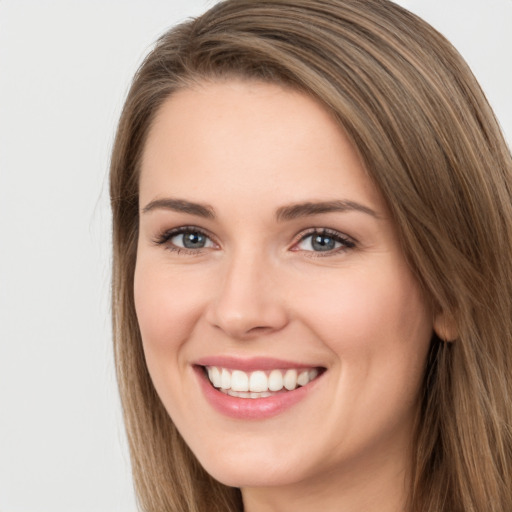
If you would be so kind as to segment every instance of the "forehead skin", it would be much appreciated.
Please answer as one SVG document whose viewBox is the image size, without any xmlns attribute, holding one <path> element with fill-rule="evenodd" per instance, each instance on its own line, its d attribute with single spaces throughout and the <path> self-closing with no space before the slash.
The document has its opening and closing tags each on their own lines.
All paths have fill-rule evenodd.
<svg viewBox="0 0 512 512">
<path fill-rule="evenodd" d="M 212 171 L 218 164 L 225 172 L 224 183 L 216 184 L 235 188 L 237 184 L 252 189 L 256 198 L 258 193 L 268 193 L 268 186 L 293 157 L 297 165 L 295 170 L 302 183 L 307 183 L 309 196 L 323 195 L 330 186 L 339 188 L 339 176 L 336 171 L 341 164 L 354 169 L 364 169 L 359 155 L 331 114 L 314 99 L 294 90 L 271 84 L 232 81 L 230 82 L 210 83 L 175 92 L 160 108 L 149 132 L 142 160 L 140 183 L 141 206 L 145 205 L 146 192 L 151 177 L 143 170 L 164 169 L 176 175 L 176 181 L 194 189 L 200 179 L 204 185 L 218 177 L 212 176 Z M 371 194 L 372 201 L 383 214 L 387 214 L 385 203 L 364 170 L 364 194 Z M 278 191 L 286 202 L 298 202 L 303 199 L 290 188 Z M 321 184 L 317 178 L 319 168 L 332 171 L 333 179 L 330 183 L 324 172 Z M 330 125 L 334 130 L 318 130 L 318 124 Z M 269 109 L 261 109 L 262 104 L 276 105 Z M 307 102 L 296 103 L 296 98 L 307 98 Z M 201 145 L 201 152 L 196 151 L 197 140 Z M 239 149 L 243 146 L 244 156 L 240 158 Z M 285 148 L 280 142 L 284 137 L 287 143 Z M 188 172 L 193 167 L 194 173 Z"/>
</svg>

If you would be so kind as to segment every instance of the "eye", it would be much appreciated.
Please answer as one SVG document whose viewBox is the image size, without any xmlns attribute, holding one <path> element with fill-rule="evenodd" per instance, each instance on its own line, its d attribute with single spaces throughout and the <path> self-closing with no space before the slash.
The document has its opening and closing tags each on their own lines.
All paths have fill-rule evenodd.
<svg viewBox="0 0 512 512">
<path fill-rule="evenodd" d="M 207 234 L 197 228 L 191 227 L 183 227 L 167 231 L 160 236 L 154 242 L 159 245 L 166 245 L 168 249 L 173 250 L 178 252 L 184 250 L 194 252 L 207 248 L 211 248 L 216 247 L 216 245 Z"/>
<path fill-rule="evenodd" d="M 200 232 L 196 231 L 185 231 L 171 237 L 169 241 L 174 245 L 178 247 L 182 247 L 188 249 L 199 249 L 207 247 L 213 245 L 209 239 L 206 235 Z"/>
<path fill-rule="evenodd" d="M 295 250 L 323 253 L 337 253 L 341 251 L 355 247 L 355 243 L 345 235 L 335 231 L 326 229 L 319 230 L 314 230 L 302 236 L 299 241 L 294 247 Z"/>
</svg>

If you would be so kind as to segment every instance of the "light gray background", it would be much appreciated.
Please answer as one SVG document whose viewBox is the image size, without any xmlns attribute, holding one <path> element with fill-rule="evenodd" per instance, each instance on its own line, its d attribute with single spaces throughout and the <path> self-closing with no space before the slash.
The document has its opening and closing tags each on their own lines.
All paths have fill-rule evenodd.
<svg viewBox="0 0 512 512">
<path fill-rule="evenodd" d="M 129 464 L 114 377 L 110 339 L 109 284 L 110 265 L 108 187 L 107 170 L 114 129 L 131 76 L 156 37 L 168 27 L 211 6 L 216 0 L 0 0 L 0 512 L 134 512 L 136 508 L 129 473 Z M 496 111 L 510 144 L 512 137 L 512 0 L 401 0 L 401 4 L 424 17 L 449 38 L 470 63 Z"/>
</svg>

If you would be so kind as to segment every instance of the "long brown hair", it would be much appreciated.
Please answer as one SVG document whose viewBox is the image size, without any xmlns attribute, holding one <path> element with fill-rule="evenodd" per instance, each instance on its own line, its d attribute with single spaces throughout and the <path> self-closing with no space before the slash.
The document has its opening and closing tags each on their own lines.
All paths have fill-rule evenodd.
<svg viewBox="0 0 512 512">
<path fill-rule="evenodd" d="M 113 318 L 115 357 L 136 488 L 143 511 L 233 511 L 242 509 L 240 491 L 220 485 L 203 470 L 182 440 L 158 398 L 146 368 L 134 306 L 133 283 L 138 231 L 138 171 L 146 136 L 158 108 L 174 90 L 207 80 L 223 80 L 235 77 L 277 83 L 306 92 L 321 101 L 339 121 L 361 154 L 369 173 L 387 201 L 399 231 L 405 254 L 434 311 L 447 317 L 458 337 L 450 344 L 434 336 L 425 374 L 412 468 L 409 510 L 416 512 L 511 512 L 512 502 L 512 160 L 495 118 L 470 69 L 450 44 L 425 22 L 387 0 L 228 0 L 215 5 L 208 12 L 167 32 L 157 43 L 136 74 L 120 120 L 111 163 L 111 198 L 113 213 Z"/>
</svg>

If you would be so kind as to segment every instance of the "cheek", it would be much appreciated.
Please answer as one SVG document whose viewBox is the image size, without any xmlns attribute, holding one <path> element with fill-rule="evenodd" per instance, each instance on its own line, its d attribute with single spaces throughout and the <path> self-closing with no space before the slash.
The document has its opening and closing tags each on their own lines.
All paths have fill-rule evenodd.
<svg viewBox="0 0 512 512">
<path fill-rule="evenodd" d="M 324 343 L 335 353 L 342 368 L 342 376 L 351 375 L 350 381 L 355 387 L 360 386 L 360 380 L 368 384 L 392 386 L 393 382 L 406 381 L 410 384 L 420 381 L 432 333 L 431 316 L 417 284 L 405 266 L 389 265 L 383 263 L 365 272 L 348 272 L 337 280 L 323 283 L 320 293 L 309 294 L 301 306 L 302 310 L 308 311 L 309 327 L 319 334 Z"/>
<path fill-rule="evenodd" d="M 143 255 L 137 262 L 134 278 L 134 296 L 136 313 L 140 331 L 146 364 L 155 388 L 170 416 L 177 422 L 183 421 L 183 412 L 187 410 L 185 405 L 190 398 L 190 389 L 186 386 L 184 376 L 188 369 L 185 346 L 193 333 L 203 309 L 204 298 L 207 294 L 192 283 L 186 272 L 171 271 L 168 265 L 145 260 Z"/>
<path fill-rule="evenodd" d="M 188 337 L 202 311 L 205 293 L 198 293 L 198 289 L 187 277 L 186 273 L 172 272 L 155 264 L 146 264 L 143 259 L 137 263 L 134 279 L 134 298 L 137 317 L 146 355 L 151 352 L 155 352 L 161 355 L 165 352 L 174 352 Z"/>
<path fill-rule="evenodd" d="M 362 448 L 363 441 L 371 446 L 388 436 L 408 435 L 415 416 L 432 329 L 429 311 L 416 283 L 408 273 L 392 269 L 385 273 L 380 272 L 359 274 L 354 273 L 324 289 L 324 300 L 312 296 L 308 302 L 309 327 L 317 333 L 334 354 L 333 373 L 337 380 L 333 385 L 336 406 L 331 405 L 331 410 L 325 412 L 325 418 L 332 417 L 331 430 L 335 433 L 341 424 L 345 426 L 344 439 L 350 446 Z"/>
<path fill-rule="evenodd" d="M 323 311 L 333 319 L 338 318 L 339 332 L 349 332 L 354 342 L 378 346 L 380 342 L 395 340 L 398 343 L 413 343 L 418 334 L 432 331 L 429 312 L 415 280 L 405 266 L 381 264 L 371 271 L 349 274 L 344 282 L 332 288 L 329 299 L 323 302 L 329 307 Z"/>
</svg>

